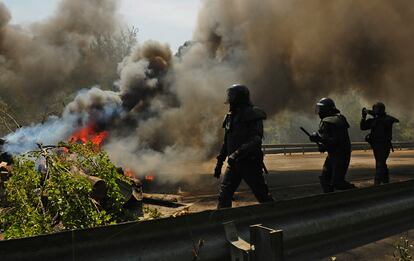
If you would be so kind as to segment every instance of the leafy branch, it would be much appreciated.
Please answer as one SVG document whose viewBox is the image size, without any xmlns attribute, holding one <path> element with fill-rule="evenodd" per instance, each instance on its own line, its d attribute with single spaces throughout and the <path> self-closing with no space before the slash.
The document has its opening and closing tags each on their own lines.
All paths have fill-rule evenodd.
<svg viewBox="0 0 414 261">
<path fill-rule="evenodd" d="M 60 143 L 58 147 L 44 147 L 39 144 L 39 150 L 30 152 L 15 158 L 12 174 L 6 184 L 7 201 L 9 206 L 7 210 L 0 213 L 0 226 L 6 239 L 17 238 L 38 235 L 62 230 L 101 226 L 129 220 L 132 218 L 123 207 L 125 200 L 122 195 L 117 181 L 131 182 L 118 171 L 116 167 L 109 159 L 106 153 L 97 149 L 92 143 L 84 144 L 74 144 Z M 90 175 L 104 180 L 108 186 L 105 199 L 99 202 L 91 196 L 93 187 L 86 177 L 74 173 L 74 167 Z"/>
</svg>

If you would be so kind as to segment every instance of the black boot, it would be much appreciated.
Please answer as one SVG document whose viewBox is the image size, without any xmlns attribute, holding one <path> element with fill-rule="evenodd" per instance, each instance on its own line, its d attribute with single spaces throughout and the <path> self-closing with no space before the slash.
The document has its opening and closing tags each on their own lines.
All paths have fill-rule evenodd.
<svg viewBox="0 0 414 261">
<path fill-rule="evenodd" d="M 339 184 L 335 184 L 335 189 L 339 190 L 343 190 L 356 189 L 357 187 L 353 184 L 344 180 L 344 181 Z"/>
<path fill-rule="evenodd" d="M 377 167 L 374 180 L 374 186 L 378 186 L 382 184 L 381 183 L 383 182 L 383 175 L 381 169 L 378 169 Z"/>
<path fill-rule="evenodd" d="M 320 183 L 323 191 L 323 193 L 330 193 L 334 191 L 334 189 L 332 185 L 327 182 L 327 181 L 323 176 L 319 176 Z"/>
<path fill-rule="evenodd" d="M 386 167 L 384 171 L 384 174 L 382 182 L 385 184 L 389 183 L 390 182 L 389 175 L 389 171 L 387 167 Z"/>
</svg>

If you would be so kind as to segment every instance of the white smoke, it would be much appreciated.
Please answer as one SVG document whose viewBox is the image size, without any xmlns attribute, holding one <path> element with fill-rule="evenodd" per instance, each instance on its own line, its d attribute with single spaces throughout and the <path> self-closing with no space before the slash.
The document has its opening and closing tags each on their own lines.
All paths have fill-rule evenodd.
<svg viewBox="0 0 414 261">
<path fill-rule="evenodd" d="M 71 135 L 77 130 L 87 125 L 92 122 L 108 122 L 111 118 L 120 116 L 122 113 L 121 100 L 118 94 L 110 91 L 104 91 L 96 87 L 87 90 L 85 89 L 80 91 L 72 102 L 68 104 L 61 116 L 62 117 L 53 116 L 49 117 L 44 123 L 34 124 L 30 126 L 23 127 L 14 132 L 9 134 L 4 138 L 7 142 L 4 149 L 12 154 L 19 154 L 36 149 L 38 144 L 47 145 L 55 145 L 61 141 L 67 141 Z"/>
</svg>

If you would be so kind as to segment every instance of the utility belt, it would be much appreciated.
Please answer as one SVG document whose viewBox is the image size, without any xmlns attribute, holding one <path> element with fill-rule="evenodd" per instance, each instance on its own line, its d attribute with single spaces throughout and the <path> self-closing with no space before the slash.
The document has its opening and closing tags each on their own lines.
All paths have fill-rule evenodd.
<svg viewBox="0 0 414 261">
<path fill-rule="evenodd" d="M 239 158 L 238 161 L 239 162 L 252 163 L 259 164 L 261 168 L 265 174 L 269 174 L 268 170 L 264 162 L 264 155 L 262 151 L 261 150 L 259 155 L 251 155 Z"/>
<path fill-rule="evenodd" d="M 394 148 L 392 142 L 392 140 L 386 139 L 376 139 L 371 136 L 373 135 L 368 134 L 365 139 L 371 146 L 372 148 L 376 146 L 377 145 L 382 145 L 387 146 L 392 150 L 390 151 L 394 152 Z"/>
<path fill-rule="evenodd" d="M 370 144 L 372 145 L 373 141 L 372 135 L 371 134 L 367 134 L 365 137 L 365 141 Z"/>
<path fill-rule="evenodd" d="M 365 141 L 369 143 L 370 144 L 391 144 L 392 142 L 392 140 L 388 138 L 384 138 L 380 137 L 382 138 L 373 137 L 372 134 L 367 134 L 365 138 Z"/>
</svg>

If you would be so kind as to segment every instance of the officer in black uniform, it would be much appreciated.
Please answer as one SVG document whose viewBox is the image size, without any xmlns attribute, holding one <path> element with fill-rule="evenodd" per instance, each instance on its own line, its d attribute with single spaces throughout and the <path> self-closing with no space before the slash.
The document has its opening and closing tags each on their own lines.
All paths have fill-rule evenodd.
<svg viewBox="0 0 414 261">
<path fill-rule="evenodd" d="M 370 130 L 370 134 L 366 135 L 366 140 L 371 146 L 373 150 L 376 163 L 376 172 L 374 182 L 375 185 L 379 185 L 382 183 L 389 183 L 389 171 L 386 162 L 389 156 L 392 145 L 392 128 L 394 123 L 398 123 L 399 120 L 391 116 L 387 115 L 385 110 L 385 106 L 382 102 L 378 102 L 373 105 L 372 110 L 368 110 L 363 107 L 362 114 L 362 118 L 360 124 L 361 130 Z M 373 117 L 368 119 L 366 118 L 369 113 Z"/>
<path fill-rule="evenodd" d="M 329 98 L 323 98 L 316 104 L 316 111 L 321 120 L 318 132 L 314 133 L 310 136 L 310 141 L 318 143 L 320 152 L 328 151 L 328 155 L 324 164 L 322 174 L 320 177 L 320 182 L 324 193 L 332 192 L 335 190 L 343 190 L 355 188 L 355 186 L 344 179 L 349 166 L 351 155 L 351 144 L 348 132 L 350 126 L 345 118 L 336 107 L 334 101 Z"/>
<path fill-rule="evenodd" d="M 218 209 L 223 208 L 228 208 L 232 206 L 232 199 L 235 192 L 243 179 L 246 182 L 253 192 L 258 201 L 262 203 L 274 201 L 266 184 L 263 175 L 264 166 L 263 161 L 262 142 L 263 134 L 263 122 L 266 118 L 265 112 L 251 104 L 249 92 L 248 88 L 243 85 L 237 84 L 230 87 L 227 91 L 227 103 L 230 107 L 222 126 L 225 130 L 224 142 L 220 153 L 217 157 L 217 164 L 215 168 L 214 175 L 217 179 L 220 177 L 223 164 L 227 157 L 227 167 L 221 184 L 218 202 Z"/>
</svg>

